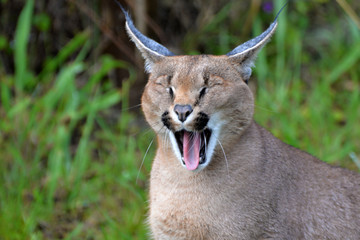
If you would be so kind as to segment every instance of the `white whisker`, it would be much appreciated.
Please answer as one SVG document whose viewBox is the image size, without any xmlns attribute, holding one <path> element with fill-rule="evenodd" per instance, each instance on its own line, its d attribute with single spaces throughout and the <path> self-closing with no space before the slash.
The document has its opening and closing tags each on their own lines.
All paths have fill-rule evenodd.
<svg viewBox="0 0 360 240">
<path fill-rule="evenodd" d="M 136 179 L 136 184 L 138 183 L 138 179 L 141 171 L 141 169 L 144 163 L 145 159 L 147 155 L 154 140 L 155 136 L 154 136 L 151 141 L 147 149 L 143 158 L 139 169 L 138 172 Z M 164 127 L 164 124 L 156 133 L 157 136 Z M 154 126 L 156 125 L 151 125 Z"/>
<path fill-rule="evenodd" d="M 200 136 L 200 151 L 201 149 L 201 134 Z"/>
<path fill-rule="evenodd" d="M 165 140 L 166 148 L 170 147 L 169 146 L 169 141 L 170 143 L 169 139 L 170 135 L 170 130 L 166 129 Z"/>
<path fill-rule="evenodd" d="M 276 111 L 272 110 L 269 108 L 263 107 L 259 105 L 255 104 L 254 105 L 256 109 L 272 113 L 279 113 Z"/>
<path fill-rule="evenodd" d="M 162 123 L 157 123 L 152 125 L 150 124 L 149 123 L 150 127 L 151 128 L 149 128 L 140 135 L 143 136 L 153 131 L 153 129 L 158 128 L 156 127 L 162 125 L 162 127 L 156 132 L 159 133 L 161 131 L 164 126 Z"/>
<path fill-rule="evenodd" d="M 218 139 L 216 139 L 219 144 L 221 148 L 225 158 L 227 171 L 228 177 L 230 177 L 229 173 L 228 162 L 224 149 L 221 143 Z"/>
<path fill-rule="evenodd" d="M 141 106 L 143 104 L 138 104 L 124 109 L 122 109 L 122 112 L 132 109 L 136 108 Z"/>
<path fill-rule="evenodd" d="M 155 137 L 153 137 L 147 149 L 143 158 L 139 169 L 138 172 L 136 180 L 136 184 L 138 184 L 138 180 L 140 173 L 141 169 L 143 165 L 148 152 L 153 142 L 154 138 Z"/>
<path fill-rule="evenodd" d="M 205 155 L 207 151 L 207 142 L 205 133 L 203 132 L 205 144 Z"/>
</svg>

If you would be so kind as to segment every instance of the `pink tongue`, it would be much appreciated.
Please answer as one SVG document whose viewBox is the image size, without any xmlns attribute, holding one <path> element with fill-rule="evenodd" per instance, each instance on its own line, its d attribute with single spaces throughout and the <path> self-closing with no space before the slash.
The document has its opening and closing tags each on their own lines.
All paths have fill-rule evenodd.
<svg viewBox="0 0 360 240">
<path fill-rule="evenodd" d="M 184 161 L 186 166 L 188 170 L 194 170 L 198 167 L 200 158 L 199 159 L 200 145 L 200 140 L 201 138 L 199 133 L 192 133 L 185 131 L 184 130 L 183 143 L 183 149 Z"/>
</svg>

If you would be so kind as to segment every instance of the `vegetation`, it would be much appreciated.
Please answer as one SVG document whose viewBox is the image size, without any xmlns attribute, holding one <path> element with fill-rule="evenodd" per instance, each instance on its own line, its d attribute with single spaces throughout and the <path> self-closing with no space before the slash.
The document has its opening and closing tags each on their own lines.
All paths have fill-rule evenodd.
<svg viewBox="0 0 360 240">
<path fill-rule="evenodd" d="M 137 112 L 131 111 L 135 107 L 129 105 L 129 93 L 139 74 L 134 65 L 105 54 L 95 58 L 88 57 L 99 41 L 93 34 L 97 29 L 80 30 L 55 55 L 47 56 L 40 69 L 34 69 L 32 64 L 39 56 L 29 53 L 29 40 L 35 28 L 45 32 L 51 22 L 46 13 L 34 13 L 34 0 L 27 0 L 17 20 L 16 30 L 13 38 L 0 33 L 0 51 L 12 56 L 13 72 L 7 72 L 3 61 L 0 69 L 0 239 L 8 240 L 27 239 L 147 239 L 146 215 L 147 207 L 147 181 L 156 144 L 150 145 L 154 138 L 154 133 L 140 121 Z M 360 129 L 358 125 L 360 118 L 360 32 L 353 20 L 345 13 L 337 15 L 333 12 L 321 20 L 329 24 L 314 29 L 306 14 L 311 15 L 319 5 L 328 3 L 297 1 L 289 10 L 285 10 L 279 18 L 279 27 L 271 43 L 264 48 L 258 58 L 251 85 L 256 95 L 256 120 L 285 142 L 305 150 L 329 163 L 360 171 Z M 223 54 L 240 43 L 236 31 L 231 31 L 238 23 L 228 27 L 227 23 L 234 1 L 228 1 L 205 25 L 200 32 L 187 32 L 182 48 L 189 53 L 195 53 L 194 43 L 198 41 L 207 53 Z M 266 28 L 283 1 L 266 2 L 274 9 L 271 14 L 258 11 L 252 22 L 254 36 Z M 127 71 L 120 88 L 112 78 L 115 71 Z M 250 36 L 243 36 L 244 40 Z"/>
</svg>

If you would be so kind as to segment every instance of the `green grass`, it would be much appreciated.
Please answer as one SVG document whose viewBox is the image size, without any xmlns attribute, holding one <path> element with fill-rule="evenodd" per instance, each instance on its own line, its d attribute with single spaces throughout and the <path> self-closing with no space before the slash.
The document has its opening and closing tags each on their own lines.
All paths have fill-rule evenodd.
<svg viewBox="0 0 360 240">
<path fill-rule="evenodd" d="M 109 116 L 114 105 L 121 102 L 123 109 L 128 109 L 127 97 L 130 86 L 136 76 L 134 70 L 126 63 L 105 55 L 92 63 L 83 60 L 91 46 L 91 38 L 89 32 L 81 32 L 70 41 L 56 56 L 46 63 L 40 74 L 36 75 L 27 67 L 28 57 L 26 52 L 33 7 L 33 1 L 28 1 L 19 18 L 16 35 L 15 64 L 16 71 L 14 76 L 1 73 L 0 143 L 1 147 L 0 176 L 0 239 L 8 240 L 26 239 L 144 239 L 147 233 L 144 223 L 146 201 L 145 184 L 145 176 L 149 169 L 149 160 L 140 172 L 138 184 L 135 183 L 139 167 L 139 160 L 144 153 L 151 138 L 151 134 L 139 134 L 140 128 L 131 124 L 135 117 L 125 111 L 120 113 L 116 122 L 110 123 Z M 117 89 L 107 81 L 107 73 L 117 68 L 127 68 L 131 77 L 124 82 L 122 89 Z"/>
<path fill-rule="evenodd" d="M 139 168 L 154 134 L 136 123 L 137 117 L 129 112 L 128 93 L 137 74 L 129 64 L 105 55 L 95 60 L 85 58 L 95 45 L 89 31 L 80 32 L 54 57 L 46 63 L 38 75 L 26 64 L 34 57 L 27 54 L 27 45 L 30 32 L 34 1 L 29 0 L 18 19 L 14 51 L 15 74 L 6 74 L 0 66 L 0 240 L 32 239 L 147 239 L 146 220 L 148 175 L 155 147 L 154 143 L 144 161 L 144 167 Z M 319 56 L 316 60 L 312 60 L 305 26 L 297 27 L 286 11 L 279 18 L 279 27 L 274 38 L 262 51 L 258 58 L 252 81 L 256 86 L 256 120 L 284 141 L 307 151 L 330 163 L 339 165 L 358 171 L 360 152 L 360 70 L 358 66 L 360 61 L 360 32 L 350 20 L 336 22 L 331 31 L 322 32 L 318 41 L 312 43 Z M 231 5 L 226 5 L 200 35 L 186 38 L 200 40 L 206 35 L 219 36 L 220 45 L 213 44 L 210 38 L 208 49 L 213 49 L 215 53 L 228 51 L 238 43 L 238 38 L 229 34 L 227 29 L 219 27 L 225 20 Z M 108 73 L 120 68 L 129 71 L 129 79 L 125 80 L 120 90 L 109 79 Z M 268 25 L 268 21 L 257 18 L 253 27 L 253 33 L 259 33 Z M 123 110 L 118 112 L 119 103 Z M 348 34 L 336 34 L 344 31 Z"/>
<path fill-rule="evenodd" d="M 332 29 L 335 33 L 324 32 L 323 40 L 324 47 L 318 46 L 317 39 L 313 39 L 311 44 L 319 48 L 320 60 L 309 63 L 304 74 L 300 64 L 306 62 L 311 56 L 302 45 L 304 40 L 301 36 L 304 32 L 294 30 L 295 26 L 282 23 L 286 22 L 286 11 L 279 18 L 280 23 L 274 41 L 269 44 L 275 44 L 276 50 L 274 63 L 269 61 L 269 56 L 265 56 L 267 48 L 260 54 L 255 72 L 258 79 L 257 104 L 255 119 L 268 128 L 278 137 L 286 142 L 309 152 L 327 162 L 358 170 L 356 164 L 352 161 L 351 154 L 360 156 L 360 130 L 357 126 L 360 119 L 360 70 L 358 66 L 360 62 L 360 33 L 353 22 L 349 20 L 345 23 L 338 21 Z M 259 26 L 255 24 L 253 32 L 260 32 Z M 343 31 L 348 32 L 350 35 L 335 34 Z M 310 75 L 312 79 L 303 79 L 305 74 Z M 274 74 L 269 74 L 269 69 L 275 69 Z"/>
</svg>

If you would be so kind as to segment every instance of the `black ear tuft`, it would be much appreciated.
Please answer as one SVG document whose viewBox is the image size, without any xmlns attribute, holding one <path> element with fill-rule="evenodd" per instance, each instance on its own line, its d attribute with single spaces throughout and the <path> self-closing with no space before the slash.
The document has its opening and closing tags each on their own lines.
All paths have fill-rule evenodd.
<svg viewBox="0 0 360 240">
<path fill-rule="evenodd" d="M 119 2 L 115 0 L 117 4 L 121 9 L 125 16 L 126 20 L 126 27 L 128 34 L 131 39 L 136 45 L 141 52 L 143 56 L 146 61 L 146 70 L 151 73 L 151 68 L 154 63 L 159 61 L 163 58 L 167 56 L 174 56 L 174 54 L 165 47 L 153 40 L 147 37 L 140 32 L 135 26 L 129 14 Z"/>
<path fill-rule="evenodd" d="M 240 45 L 228 53 L 226 54 L 230 60 L 239 65 L 239 69 L 243 76 L 245 83 L 250 78 L 252 70 L 250 69 L 254 66 L 254 62 L 258 53 L 262 48 L 268 42 L 275 31 L 277 26 L 277 19 L 279 15 L 288 3 L 287 1 L 286 3 L 279 11 L 276 16 L 274 20 L 266 30 L 258 36 Z"/>
</svg>

